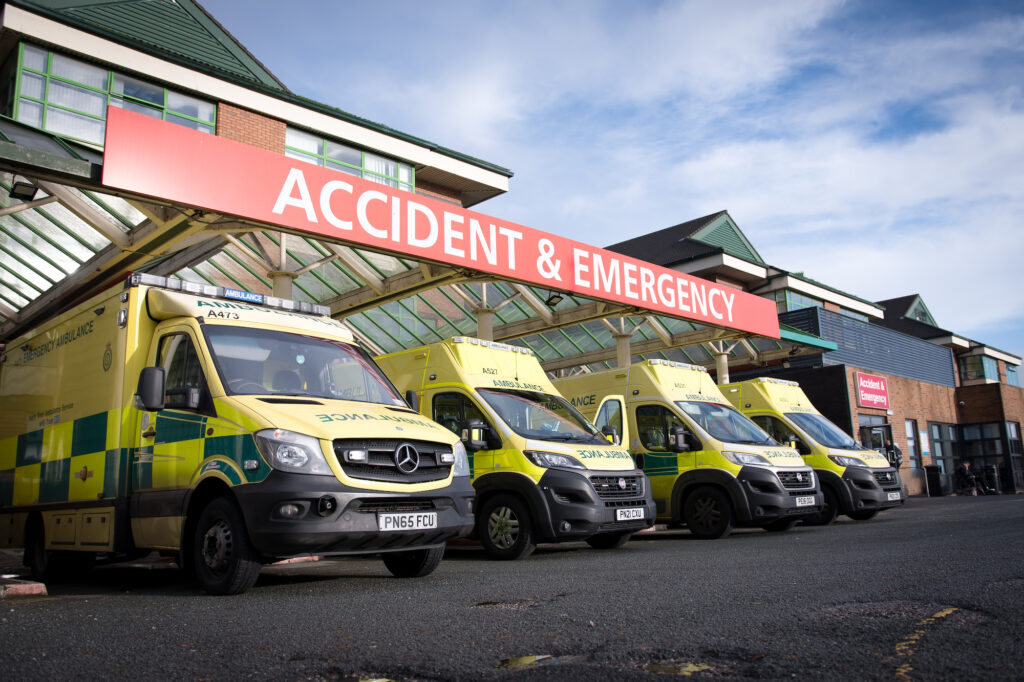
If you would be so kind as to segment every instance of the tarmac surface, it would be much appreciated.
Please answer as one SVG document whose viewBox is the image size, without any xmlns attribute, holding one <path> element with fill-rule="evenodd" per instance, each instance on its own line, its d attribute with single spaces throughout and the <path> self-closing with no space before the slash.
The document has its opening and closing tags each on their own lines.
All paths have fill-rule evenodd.
<svg viewBox="0 0 1024 682">
<path fill-rule="evenodd" d="M 421 580 L 392 579 L 378 559 L 323 560 L 266 567 L 252 590 L 236 597 L 208 597 L 157 557 L 126 565 L 101 566 L 72 583 L 47 585 L 48 596 L 9 598 L 0 603 L 0 668 L 10 680 L 49 680 L 74 674 L 76 679 L 329 680 L 666 680 L 665 674 L 710 679 L 825 680 L 1024 680 L 1024 495 L 976 498 L 912 498 L 906 506 L 861 523 L 843 519 L 828 528 L 797 527 L 783 534 L 745 529 L 719 541 L 699 541 L 682 529 L 641 535 L 620 549 L 600 552 L 580 543 L 544 546 L 524 562 L 492 562 L 476 548 L 451 547 L 437 572 Z"/>
</svg>

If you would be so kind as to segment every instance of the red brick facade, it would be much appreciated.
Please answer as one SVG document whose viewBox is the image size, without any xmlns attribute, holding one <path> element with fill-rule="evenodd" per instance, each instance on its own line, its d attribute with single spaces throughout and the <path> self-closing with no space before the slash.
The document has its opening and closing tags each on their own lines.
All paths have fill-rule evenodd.
<svg viewBox="0 0 1024 682">
<path fill-rule="evenodd" d="M 285 122 L 221 102 L 218 106 L 217 125 L 217 135 L 223 137 L 284 155 L 286 127 Z"/>
</svg>

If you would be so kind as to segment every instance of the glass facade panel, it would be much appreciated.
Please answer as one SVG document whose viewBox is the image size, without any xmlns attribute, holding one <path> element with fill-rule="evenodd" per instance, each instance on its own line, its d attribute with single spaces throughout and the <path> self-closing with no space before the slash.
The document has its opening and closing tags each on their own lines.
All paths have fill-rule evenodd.
<svg viewBox="0 0 1024 682">
<path fill-rule="evenodd" d="M 1006 364 L 1006 383 L 1010 385 L 1016 386 L 1020 386 L 1018 378 L 1018 366 L 1014 365 Z"/>
<path fill-rule="evenodd" d="M 974 356 L 967 356 L 958 358 L 958 362 L 961 380 L 966 382 L 972 380 L 987 379 L 998 380 L 999 378 L 997 361 L 993 358 L 986 356 L 976 355 Z"/>
<path fill-rule="evenodd" d="M 14 102 L 18 105 L 15 116 L 19 121 L 64 136 L 74 138 L 100 146 L 103 142 L 106 110 L 110 104 L 206 132 L 213 132 L 217 109 L 214 104 L 91 64 L 23 43 L 21 60 L 22 68 L 15 81 L 17 86 L 10 99 L 1 103 L 10 112 Z"/>
<path fill-rule="evenodd" d="M 108 74 L 106 70 L 54 52 L 52 58 L 52 74 L 56 76 L 100 90 L 106 91 L 108 87 Z"/>
<path fill-rule="evenodd" d="M 286 131 L 286 156 L 310 161 L 315 154 L 315 163 L 324 167 L 361 177 L 365 179 L 392 187 L 414 192 L 414 182 L 415 174 L 411 165 L 392 159 L 373 154 L 290 127 Z"/>
</svg>

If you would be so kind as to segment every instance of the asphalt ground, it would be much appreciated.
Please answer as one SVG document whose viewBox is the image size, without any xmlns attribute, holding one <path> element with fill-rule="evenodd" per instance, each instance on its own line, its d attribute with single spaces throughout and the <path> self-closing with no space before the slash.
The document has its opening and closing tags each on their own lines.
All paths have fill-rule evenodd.
<svg viewBox="0 0 1024 682">
<path fill-rule="evenodd" d="M 641 535 L 619 550 L 597 551 L 579 543 L 543 546 L 525 562 L 489 562 L 478 548 L 450 548 L 438 571 L 425 579 L 392 579 L 378 559 L 349 559 L 287 564 L 265 568 L 254 589 L 236 597 L 206 597 L 161 559 L 99 567 L 77 582 L 47 585 L 49 595 L 0 600 L 0 673 L 6 680 L 99 679 L 239 680 L 665 680 L 667 675 L 714 679 L 823 680 L 1024 680 L 1024 496 L 912 498 L 906 506 L 863 523 L 842 519 L 828 528 L 797 527 L 781 535 L 746 529 L 719 541 L 698 541 L 683 530 Z"/>
</svg>

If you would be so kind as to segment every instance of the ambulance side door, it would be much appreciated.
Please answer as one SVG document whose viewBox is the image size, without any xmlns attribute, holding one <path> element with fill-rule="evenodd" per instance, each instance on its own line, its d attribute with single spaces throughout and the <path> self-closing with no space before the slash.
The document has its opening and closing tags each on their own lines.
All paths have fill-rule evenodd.
<svg viewBox="0 0 1024 682">
<path fill-rule="evenodd" d="M 202 461 L 207 418 L 214 415 L 213 403 L 193 332 L 188 326 L 177 325 L 158 328 L 150 358 L 150 364 L 162 367 L 165 373 L 164 409 L 154 413 L 143 413 L 139 447 L 133 463 L 133 488 L 134 492 L 149 491 L 165 491 L 163 502 L 168 511 L 183 500 L 189 484 Z"/>
<path fill-rule="evenodd" d="M 458 391 L 436 392 L 430 398 L 430 407 L 432 419 L 462 438 L 470 419 L 478 419 L 493 432 L 495 438 L 500 438 L 485 415 L 473 401 L 466 395 Z M 472 477 L 475 478 L 481 474 L 491 471 L 494 467 L 494 449 L 479 450 L 475 452 L 467 449 Z"/>
</svg>

